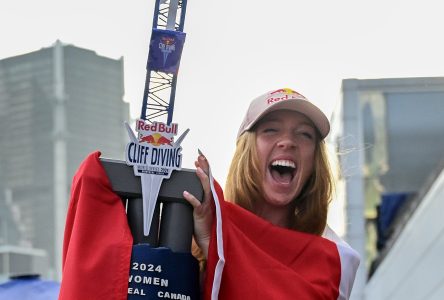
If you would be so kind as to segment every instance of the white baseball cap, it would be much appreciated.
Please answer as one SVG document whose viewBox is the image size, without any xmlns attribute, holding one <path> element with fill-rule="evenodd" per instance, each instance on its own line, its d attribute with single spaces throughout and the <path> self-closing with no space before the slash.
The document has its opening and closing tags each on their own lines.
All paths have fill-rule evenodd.
<svg viewBox="0 0 444 300">
<path fill-rule="evenodd" d="M 303 114 L 312 121 L 319 132 L 322 139 L 324 139 L 328 134 L 330 130 L 330 124 L 327 117 L 325 115 L 321 110 L 302 95 L 292 89 L 286 88 L 280 89 L 268 92 L 256 98 L 251 102 L 243 121 L 239 129 L 237 137 L 238 138 L 246 131 L 250 130 L 261 118 L 272 111 L 281 110 L 289 110 L 299 112 Z"/>
</svg>

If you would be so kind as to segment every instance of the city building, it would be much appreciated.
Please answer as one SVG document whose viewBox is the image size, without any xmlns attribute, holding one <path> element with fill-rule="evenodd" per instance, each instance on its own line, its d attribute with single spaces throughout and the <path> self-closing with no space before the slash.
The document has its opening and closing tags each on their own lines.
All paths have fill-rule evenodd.
<svg viewBox="0 0 444 300">
<path fill-rule="evenodd" d="M 401 78 L 361 80 L 355 79 L 343 79 L 341 103 L 333 115 L 330 141 L 336 148 L 341 171 L 339 179 L 339 194 L 345 204 L 345 240 L 359 252 L 362 258 L 351 300 L 373 299 L 383 300 L 444 299 L 444 290 L 441 254 L 444 250 L 444 224 L 440 215 L 444 208 L 442 198 L 444 194 L 444 77 L 432 78 Z"/>
<path fill-rule="evenodd" d="M 34 52 L 0 60 L 0 274 L 3 278 L 20 273 L 40 273 L 44 279 L 61 279 L 61 255 L 64 225 L 72 177 L 81 162 L 87 154 L 97 150 L 101 151 L 103 157 L 122 159 L 127 138 L 122 122 L 129 120 L 129 104 L 124 102 L 123 58 L 112 59 L 101 56 L 92 51 L 65 44 L 58 41 L 53 45 Z"/>
</svg>

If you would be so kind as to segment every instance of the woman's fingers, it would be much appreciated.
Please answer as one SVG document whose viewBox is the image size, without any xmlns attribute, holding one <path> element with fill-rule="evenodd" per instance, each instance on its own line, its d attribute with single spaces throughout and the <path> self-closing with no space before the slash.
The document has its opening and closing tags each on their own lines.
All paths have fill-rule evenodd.
<svg viewBox="0 0 444 300">
<path fill-rule="evenodd" d="M 211 226 L 213 218 L 212 205 L 210 199 L 205 199 L 202 204 L 195 196 L 185 190 L 183 193 L 184 198 L 193 206 L 194 232 L 195 239 L 198 245 L 202 251 L 205 257 L 208 257 L 208 250 L 211 234 Z"/>
<path fill-rule="evenodd" d="M 193 195 L 186 191 L 183 192 L 183 197 L 193 206 L 194 226 L 194 233 L 196 241 L 206 257 L 207 257 L 209 243 L 211 235 L 211 226 L 213 219 L 214 204 L 212 198 L 209 175 L 209 164 L 206 158 L 199 152 L 199 156 L 195 162 L 196 170 L 196 174 L 202 184 L 203 192 L 203 198 L 201 202 Z"/>
<path fill-rule="evenodd" d="M 205 194 L 210 192 L 210 185 L 209 178 L 207 174 L 201 167 L 197 167 L 196 170 L 196 174 L 200 180 Z"/>
<path fill-rule="evenodd" d="M 211 198 L 211 190 L 209 178 L 209 164 L 207 160 L 203 154 L 199 150 L 199 155 L 197 160 L 195 162 L 196 170 L 196 174 L 201 182 L 203 190 L 203 198 L 201 203 L 200 201 L 192 195 L 185 191 L 183 195 L 186 200 L 195 208 L 199 207 L 200 205 L 204 205 L 205 209 L 209 205 L 208 203 Z"/>
<path fill-rule="evenodd" d="M 196 161 L 195 162 L 196 170 L 196 174 L 200 180 L 202 185 L 204 194 L 203 195 L 202 204 L 207 207 L 208 207 L 212 196 L 211 193 L 209 174 L 209 164 L 207 160 L 203 154 L 202 154 L 199 149 L 199 155 Z"/>
<path fill-rule="evenodd" d="M 209 165 L 208 161 L 204 155 L 202 154 L 201 153 L 198 157 L 198 161 L 199 165 L 208 176 L 209 173 Z"/>
<path fill-rule="evenodd" d="M 200 206 L 201 206 L 201 202 L 193 195 L 186 191 L 183 192 L 183 197 L 194 207 L 192 208 L 196 208 Z"/>
</svg>

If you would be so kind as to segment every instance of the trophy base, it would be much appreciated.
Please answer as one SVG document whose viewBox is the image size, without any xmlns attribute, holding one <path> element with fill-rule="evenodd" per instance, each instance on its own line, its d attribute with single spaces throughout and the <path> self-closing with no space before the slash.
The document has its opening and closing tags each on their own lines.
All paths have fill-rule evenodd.
<svg viewBox="0 0 444 300">
<path fill-rule="evenodd" d="M 199 299 L 199 270 L 198 261 L 189 253 L 180 253 L 172 252 L 169 248 L 163 247 L 154 248 L 147 244 L 139 244 L 133 246 L 128 284 L 128 300 L 145 299 L 184 299 L 188 300 Z"/>
</svg>

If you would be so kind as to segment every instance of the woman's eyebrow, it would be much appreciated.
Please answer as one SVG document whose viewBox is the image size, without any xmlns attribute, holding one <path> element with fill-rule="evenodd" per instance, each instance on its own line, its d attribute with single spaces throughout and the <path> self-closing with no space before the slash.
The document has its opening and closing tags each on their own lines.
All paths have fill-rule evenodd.
<svg viewBox="0 0 444 300">
<path fill-rule="evenodd" d="M 315 129 L 315 127 L 313 123 L 309 121 L 304 121 L 302 122 L 298 125 L 302 125 L 310 127 L 314 129 Z"/>
<path fill-rule="evenodd" d="M 279 118 L 275 117 L 264 117 L 261 122 L 261 123 L 270 122 L 277 122 L 282 121 Z"/>
</svg>

